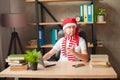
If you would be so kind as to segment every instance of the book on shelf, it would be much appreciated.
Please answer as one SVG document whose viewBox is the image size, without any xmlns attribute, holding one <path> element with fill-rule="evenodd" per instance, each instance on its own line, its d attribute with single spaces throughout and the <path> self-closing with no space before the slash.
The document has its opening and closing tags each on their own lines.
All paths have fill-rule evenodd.
<svg viewBox="0 0 120 80">
<path fill-rule="evenodd" d="M 87 4 L 87 12 L 88 18 L 88 22 L 93 22 L 93 4 Z"/>
<path fill-rule="evenodd" d="M 57 41 L 57 34 L 58 32 L 56 28 L 52 28 L 51 31 L 51 43 L 54 45 Z"/>
<path fill-rule="evenodd" d="M 85 4 L 83 5 L 84 9 L 84 22 L 88 22 L 88 19 L 87 10 L 88 12 L 87 8 L 87 4 Z"/>
<path fill-rule="evenodd" d="M 107 54 L 94 54 L 96 55 L 93 54 L 91 55 L 90 56 L 90 61 L 103 61 L 108 62 L 109 60 L 109 58 Z"/>
<path fill-rule="evenodd" d="M 29 41 L 28 44 L 28 45 L 33 46 L 33 45 L 37 45 L 37 40 L 35 39 L 33 39 Z"/>
<path fill-rule="evenodd" d="M 28 65 L 24 65 L 20 66 L 10 66 L 10 70 L 15 71 L 28 70 Z"/>
<path fill-rule="evenodd" d="M 40 29 L 39 32 L 39 45 L 44 45 L 45 43 L 45 33 L 44 29 Z"/>
<path fill-rule="evenodd" d="M 82 3 L 80 6 L 80 21 L 83 22 L 84 22 L 84 8 Z"/>
</svg>

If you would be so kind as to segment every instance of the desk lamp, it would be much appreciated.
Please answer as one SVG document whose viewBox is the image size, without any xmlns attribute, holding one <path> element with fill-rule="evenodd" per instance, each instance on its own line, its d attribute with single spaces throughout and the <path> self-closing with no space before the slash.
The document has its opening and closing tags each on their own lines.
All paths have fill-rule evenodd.
<svg viewBox="0 0 120 80">
<path fill-rule="evenodd" d="M 9 46 L 8 55 L 11 53 L 12 49 L 12 47 L 14 47 L 13 50 L 14 50 L 14 54 L 18 53 L 17 52 L 17 41 L 18 43 L 19 48 L 20 46 L 21 53 L 24 53 L 24 50 L 23 50 L 21 42 L 17 32 L 16 33 L 15 28 L 25 27 L 26 25 L 26 19 L 24 14 L 20 13 L 9 13 L 7 14 L 2 14 L 2 26 L 5 27 L 9 27 L 13 28 L 13 30 L 11 34 L 11 37 Z"/>
</svg>

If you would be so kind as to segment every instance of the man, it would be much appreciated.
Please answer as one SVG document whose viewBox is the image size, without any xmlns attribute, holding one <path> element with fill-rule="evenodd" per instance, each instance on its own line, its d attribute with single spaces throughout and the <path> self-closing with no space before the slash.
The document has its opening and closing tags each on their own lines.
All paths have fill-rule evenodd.
<svg viewBox="0 0 120 80">
<path fill-rule="evenodd" d="M 78 28 L 77 23 L 75 19 L 76 18 L 68 18 L 64 20 L 63 23 L 63 29 L 65 36 L 57 41 L 56 43 L 50 51 L 46 53 L 43 57 L 44 60 L 48 60 L 49 59 L 58 51 L 59 51 L 61 52 L 59 61 L 74 61 L 81 60 L 85 62 L 87 62 L 89 58 L 88 59 L 88 54 L 86 46 L 86 44 L 85 40 L 81 37 L 79 37 L 78 32 Z"/>
</svg>

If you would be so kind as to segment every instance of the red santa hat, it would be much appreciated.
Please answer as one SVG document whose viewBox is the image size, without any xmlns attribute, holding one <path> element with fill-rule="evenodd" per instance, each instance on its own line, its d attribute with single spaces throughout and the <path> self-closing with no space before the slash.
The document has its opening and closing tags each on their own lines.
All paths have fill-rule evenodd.
<svg viewBox="0 0 120 80">
<path fill-rule="evenodd" d="M 77 23 L 75 19 L 76 18 L 66 18 L 63 22 L 63 30 L 66 30 L 64 29 L 70 26 L 74 26 L 77 27 Z"/>
<path fill-rule="evenodd" d="M 75 38 L 78 46 L 79 41 L 78 38 L 79 40 L 78 32 L 78 28 L 77 23 L 75 18 L 67 18 L 63 21 L 62 26 L 63 24 L 63 30 L 66 30 L 64 29 L 71 26 L 75 26 L 76 27 Z"/>
</svg>

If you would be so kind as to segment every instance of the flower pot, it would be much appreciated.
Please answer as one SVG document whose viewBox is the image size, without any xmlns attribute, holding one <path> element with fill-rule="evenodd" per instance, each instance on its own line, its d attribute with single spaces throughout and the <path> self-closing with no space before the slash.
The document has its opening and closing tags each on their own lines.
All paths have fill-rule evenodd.
<svg viewBox="0 0 120 80">
<path fill-rule="evenodd" d="M 97 22 L 103 22 L 104 20 L 104 16 L 102 16 L 98 15 L 97 18 Z"/>
<path fill-rule="evenodd" d="M 32 63 L 34 64 L 30 64 L 30 69 L 33 70 L 37 70 L 38 63 Z"/>
</svg>

